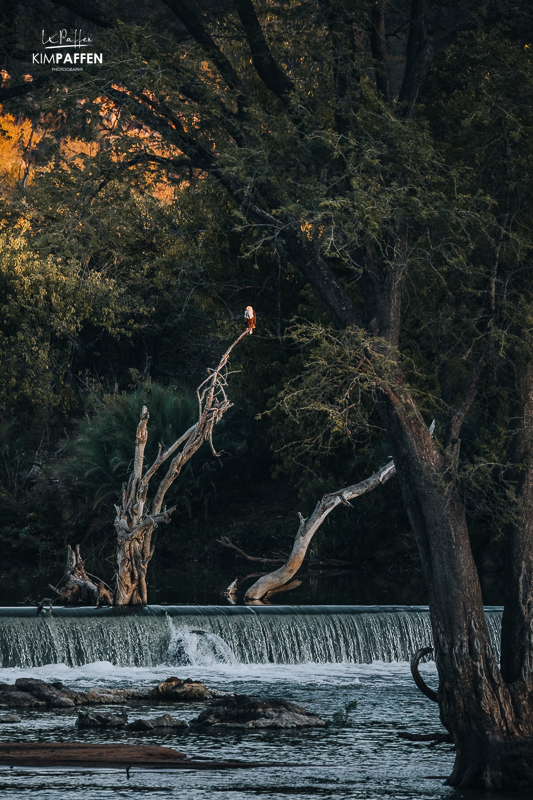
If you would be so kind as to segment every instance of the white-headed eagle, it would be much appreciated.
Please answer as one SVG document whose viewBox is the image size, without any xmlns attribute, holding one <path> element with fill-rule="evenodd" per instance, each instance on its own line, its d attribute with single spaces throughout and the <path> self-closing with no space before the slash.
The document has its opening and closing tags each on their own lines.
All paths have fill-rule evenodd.
<svg viewBox="0 0 533 800">
<path fill-rule="evenodd" d="M 252 306 L 247 306 L 244 313 L 244 321 L 248 331 L 251 335 L 255 327 L 256 316 Z"/>
</svg>

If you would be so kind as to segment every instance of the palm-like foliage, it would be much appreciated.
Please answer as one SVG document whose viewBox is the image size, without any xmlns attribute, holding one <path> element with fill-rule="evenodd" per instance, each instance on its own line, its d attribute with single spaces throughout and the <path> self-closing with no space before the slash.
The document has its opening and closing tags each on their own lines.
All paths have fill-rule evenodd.
<svg viewBox="0 0 533 800">
<path fill-rule="evenodd" d="M 62 477 L 75 481 L 77 491 L 85 496 L 93 511 L 99 511 L 104 505 L 109 507 L 109 519 L 112 519 L 112 507 L 124 482 L 127 478 L 134 454 L 135 433 L 138 423 L 140 410 L 144 404 L 149 408 L 150 416 L 146 463 L 150 464 L 156 456 L 159 443 L 166 448 L 195 421 L 197 413 L 197 401 L 194 393 L 164 387 L 156 383 L 146 383 L 131 393 L 108 396 L 92 416 L 79 423 L 77 436 L 66 444 L 59 471 Z M 184 498 L 176 498 L 172 501 L 183 505 Z M 178 492 L 185 475 L 177 483 Z"/>
</svg>

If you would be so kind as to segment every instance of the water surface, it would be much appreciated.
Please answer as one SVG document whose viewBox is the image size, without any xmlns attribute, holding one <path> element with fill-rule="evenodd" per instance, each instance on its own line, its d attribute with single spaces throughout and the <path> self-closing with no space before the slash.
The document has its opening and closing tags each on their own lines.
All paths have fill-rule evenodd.
<svg viewBox="0 0 533 800">
<path fill-rule="evenodd" d="M 450 746 L 408 742 L 397 737 L 398 731 L 429 732 L 441 730 L 436 706 L 421 695 L 412 681 L 407 660 L 414 647 L 426 645 L 430 635 L 427 609 L 402 607 L 254 608 L 155 608 L 124 616 L 112 611 L 55 612 L 51 617 L 37 617 L 31 609 L 0 612 L 0 639 L 3 657 L 0 680 L 9 683 L 22 676 L 62 681 L 70 688 L 133 686 L 148 687 L 172 675 L 206 681 L 209 686 L 238 693 L 288 698 L 332 723 L 325 729 L 212 733 L 193 730 L 154 734 L 119 731 L 77 731 L 75 711 L 23 712 L 22 723 L 0 725 L 0 741 L 75 741 L 158 744 L 173 747 L 196 759 L 260 761 L 269 765 L 256 769 L 206 772 L 132 769 L 128 776 L 125 770 L 56 768 L 48 770 L 28 768 L 0 768 L 0 797 L 63 800 L 74 791 L 91 800 L 106 798 L 186 798 L 190 800 L 294 797 L 309 800 L 316 798 L 451 800 L 462 796 L 443 784 L 454 763 Z M 204 704 L 169 708 L 178 717 L 192 719 L 203 710 Z M 355 699 L 358 703 L 345 725 L 333 725 L 334 715 Z M 161 714 L 161 708 L 130 708 L 129 720 Z M 428 683 L 436 686 L 436 669 L 431 661 L 420 667 Z M 500 611 L 490 612 L 497 628 Z"/>
</svg>

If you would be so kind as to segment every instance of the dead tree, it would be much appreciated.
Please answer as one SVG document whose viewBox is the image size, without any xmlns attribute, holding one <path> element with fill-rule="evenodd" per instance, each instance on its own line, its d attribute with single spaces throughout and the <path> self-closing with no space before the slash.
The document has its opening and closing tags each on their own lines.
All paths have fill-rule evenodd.
<svg viewBox="0 0 533 800">
<path fill-rule="evenodd" d="M 84 561 L 81 557 L 79 544 L 74 550 L 67 544 L 67 562 L 65 576 L 58 586 L 50 586 L 63 604 L 68 605 L 104 605 L 112 603 L 112 596 L 109 588 L 99 579 L 86 572 Z M 45 604 L 50 601 L 50 612 L 54 601 L 44 597 L 39 607 L 38 614 L 42 611 Z"/>
<path fill-rule="evenodd" d="M 196 391 L 198 402 L 198 417 L 196 422 L 165 450 L 160 445 L 157 457 L 148 469 L 144 470 L 144 457 L 148 434 L 147 426 L 149 418 L 148 408 L 143 407 L 136 433 L 134 463 L 128 481 L 123 487 L 120 505 L 116 505 L 115 527 L 117 538 L 117 566 L 114 605 L 147 604 L 146 572 L 154 552 L 152 537 L 155 528 L 162 522 L 168 523 L 175 508 L 167 508 L 164 504 L 166 493 L 180 474 L 184 466 L 205 441 L 209 442 L 213 453 L 217 455 L 212 442 L 213 429 L 232 405 L 226 393 L 227 379 L 226 366 L 233 348 L 252 330 L 246 329 L 233 343 L 223 355 L 218 365 L 199 386 Z M 150 483 L 161 466 L 170 460 L 166 473 L 160 482 L 152 502 L 147 501 Z"/>
<path fill-rule="evenodd" d="M 394 461 L 390 461 L 367 479 L 341 490 L 324 495 L 318 503 L 310 517 L 306 519 L 299 513 L 300 524 L 292 550 L 286 562 L 278 569 L 262 577 L 249 588 L 245 595 L 245 602 L 252 602 L 265 599 L 277 592 L 288 589 L 286 585 L 293 577 L 301 566 L 312 538 L 332 510 L 340 504 L 350 505 L 349 501 L 370 491 L 390 479 L 396 472 Z M 294 583 L 290 588 L 295 588 Z"/>
</svg>

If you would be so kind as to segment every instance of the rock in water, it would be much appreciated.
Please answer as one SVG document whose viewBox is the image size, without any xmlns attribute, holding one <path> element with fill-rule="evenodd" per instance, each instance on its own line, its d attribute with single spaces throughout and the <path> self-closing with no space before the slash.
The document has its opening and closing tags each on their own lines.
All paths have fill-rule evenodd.
<svg viewBox="0 0 533 800">
<path fill-rule="evenodd" d="M 128 730 L 133 731 L 143 732 L 147 732 L 154 731 L 155 729 L 151 721 L 144 719 L 138 719 L 128 724 Z"/>
<path fill-rule="evenodd" d="M 189 728 L 189 723 L 185 720 L 181 720 L 172 716 L 168 714 L 164 714 L 153 719 L 151 721 L 154 727 L 160 729 L 170 729 Z"/>
<path fill-rule="evenodd" d="M 12 686 L 10 691 L 2 689 L 0 693 L 0 707 L 5 708 L 30 708 L 34 709 L 39 708 L 46 708 L 47 704 L 42 700 L 37 699 L 32 695 L 26 692 L 17 691 Z"/>
<path fill-rule="evenodd" d="M 282 699 L 265 699 L 243 695 L 237 695 L 233 697 L 220 699 L 213 702 L 192 724 L 198 727 L 203 727 L 211 729 L 231 727 L 245 730 L 267 728 L 287 728 L 322 727 L 327 723 L 317 715 L 309 713 L 303 708 Z"/>
<path fill-rule="evenodd" d="M 126 712 L 114 713 L 91 711 L 81 711 L 78 713 L 77 726 L 81 728 L 108 728 L 106 727 L 118 728 L 125 727 L 128 720 Z"/>
<path fill-rule="evenodd" d="M 56 708 L 70 708 L 74 707 L 75 703 L 68 694 L 55 686 L 39 679 L 27 678 L 20 678 L 15 681 L 15 687 L 17 691 L 28 693 L 39 700 L 45 702 L 48 706 Z"/>
<path fill-rule="evenodd" d="M 162 700 L 168 701 L 189 702 L 199 702 L 213 699 L 213 695 L 206 687 L 203 683 L 194 681 L 187 679 L 183 681 L 176 677 L 170 677 L 158 685 L 155 694 Z"/>
<path fill-rule="evenodd" d="M 139 719 L 134 721 L 128 725 L 128 729 L 134 731 L 152 731 L 163 732 L 180 729 L 189 729 L 189 723 L 185 720 L 178 719 L 168 714 L 166 714 L 149 720 L 145 719 Z"/>
</svg>

